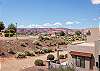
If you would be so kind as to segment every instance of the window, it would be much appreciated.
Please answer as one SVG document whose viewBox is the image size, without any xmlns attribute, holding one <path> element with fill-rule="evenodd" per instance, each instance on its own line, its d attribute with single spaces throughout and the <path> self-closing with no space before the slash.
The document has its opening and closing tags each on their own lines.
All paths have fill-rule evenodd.
<svg viewBox="0 0 100 71">
<path fill-rule="evenodd" d="M 81 62 L 80 57 L 76 57 L 76 66 L 79 67 L 81 66 L 80 63 Z"/>
<path fill-rule="evenodd" d="M 78 57 L 77 55 L 76 60 L 76 66 L 79 67 L 85 68 L 85 58 L 83 57 Z"/>
</svg>

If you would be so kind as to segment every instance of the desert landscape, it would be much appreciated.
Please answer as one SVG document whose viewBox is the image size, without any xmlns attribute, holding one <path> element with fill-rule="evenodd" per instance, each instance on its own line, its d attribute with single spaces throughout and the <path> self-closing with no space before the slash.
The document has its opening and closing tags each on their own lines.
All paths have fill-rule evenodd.
<svg viewBox="0 0 100 71">
<path fill-rule="evenodd" d="M 62 50 L 58 52 L 61 53 L 58 55 L 62 55 L 62 56 L 67 54 L 67 58 L 63 58 L 63 56 L 60 60 L 61 64 L 62 63 L 67 60 L 67 61 L 70 60 L 70 55 L 68 53 L 68 48 L 67 50 L 68 45 L 78 44 L 83 43 L 87 41 L 87 37 L 85 36 L 91 37 L 91 35 L 86 34 L 88 33 L 87 29 L 82 30 L 82 31 L 79 29 L 72 31 L 73 29 L 70 31 L 72 32 L 67 32 L 67 33 L 61 29 L 60 29 L 61 31 L 56 32 L 58 34 L 52 33 L 53 34 L 48 33 L 49 31 L 47 31 L 46 35 L 45 32 L 42 32 L 36 35 L 27 35 L 27 36 L 22 34 L 21 36 L 21 34 L 16 36 L 15 38 L 15 34 L 13 37 L 0 37 L 0 57 L 1 67 L 1 71 L 9 71 L 7 70 L 12 71 L 28 71 L 32 68 L 33 71 L 37 70 L 38 71 L 40 69 L 48 71 L 48 67 L 47 56 L 51 54 L 54 55 L 55 59 L 57 59 L 57 53 L 58 46 L 59 44 L 59 49 Z M 43 60 L 43 61 L 45 65 L 45 67 L 44 65 L 42 69 L 41 66 L 37 67 L 37 65 L 35 68 L 35 60 L 36 60 L 39 59 Z M 55 30 L 58 30 L 59 28 L 51 30 L 50 31 L 51 32 L 55 32 Z M 92 35 L 92 32 L 90 29 L 91 33 Z M 98 31 L 98 30 L 99 29 L 95 30 Z M 68 29 L 66 30 L 68 31 Z M 18 31 L 17 33 L 19 33 Z M 30 69 L 27 69 L 28 68 Z"/>
<path fill-rule="evenodd" d="M 100 71 L 100 0 L 0 0 L 0 71 Z"/>
</svg>

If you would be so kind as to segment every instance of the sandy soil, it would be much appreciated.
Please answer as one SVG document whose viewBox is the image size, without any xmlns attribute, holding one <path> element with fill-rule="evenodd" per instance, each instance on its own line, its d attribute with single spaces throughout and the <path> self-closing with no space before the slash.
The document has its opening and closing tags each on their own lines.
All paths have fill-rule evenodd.
<svg viewBox="0 0 100 71">
<path fill-rule="evenodd" d="M 34 65 L 34 61 L 37 59 L 47 60 L 46 59 L 46 55 L 41 55 L 43 56 L 33 57 L 29 57 L 25 59 L 18 59 L 8 60 L 1 63 L 1 71 L 19 71 L 26 68 L 31 67 Z"/>
<path fill-rule="evenodd" d="M 15 59 L 7 60 L 3 62 L 1 62 L 1 71 L 19 71 L 26 68 L 34 66 L 34 61 L 37 59 L 43 59 L 41 60 L 46 61 L 47 57 L 48 54 L 53 54 L 56 58 L 56 54 L 58 53 L 55 52 L 53 53 L 49 53 L 44 55 L 37 56 L 33 57 L 28 57 L 25 59 Z M 65 53 L 67 52 L 62 52 Z"/>
</svg>

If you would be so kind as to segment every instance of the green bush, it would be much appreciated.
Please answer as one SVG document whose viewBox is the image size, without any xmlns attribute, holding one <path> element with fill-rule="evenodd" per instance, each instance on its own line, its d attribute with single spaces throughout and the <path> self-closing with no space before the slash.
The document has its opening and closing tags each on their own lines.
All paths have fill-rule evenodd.
<svg viewBox="0 0 100 71">
<path fill-rule="evenodd" d="M 53 50 L 48 48 L 48 53 L 53 52 Z"/>
<path fill-rule="evenodd" d="M 5 33 L 5 37 L 13 37 L 13 33 Z"/>
<path fill-rule="evenodd" d="M 47 56 L 47 60 L 54 60 L 55 56 L 54 58 L 54 55 L 50 54 Z"/>
<path fill-rule="evenodd" d="M 25 58 L 26 56 L 24 52 L 17 52 L 16 54 L 16 58 Z"/>
<path fill-rule="evenodd" d="M 62 31 L 58 34 L 60 34 L 60 36 L 64 36 L 66 34 Z"/>
<path fill-rule="evenodd" d="M 59 57 L 61 59 L 65 59 L 65 57 L 62 53 Z"/>
<path fill-rule="evenodd" d="M 44 66 L 43 61 L 44 60 L 38 59 L 36 60 L 35 60 L 34 64 L 37 66 Z"/>
<path fill-rule="evenodd" d="M 35 56 L 35 54 L 34 53 L 29 51 L 25 51 L 25 55 L 28 56 Z"/>
<path fill-rule="evenodd" d="M 9 37 L 9 33 L 5 33 L 5 37 Z"/>
<path fill-rule="evenodd" d="M 45 48 L 42 50 L 46 53 L 54 52 L 52 50 L 52 49 Z"/>
</svg>

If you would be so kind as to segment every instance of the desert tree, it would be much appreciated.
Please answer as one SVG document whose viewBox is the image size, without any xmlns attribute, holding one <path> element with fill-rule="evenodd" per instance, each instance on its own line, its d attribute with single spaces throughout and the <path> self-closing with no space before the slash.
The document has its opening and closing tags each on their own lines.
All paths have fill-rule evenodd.
<svg viewBox="0 0 100 71">
<path fill-rule="evenodd" d="M 0 33 L 2 29 L 3 30 L 5 27 L 3 22 L 1 20 L 0 23 Z"/>
</svg>

